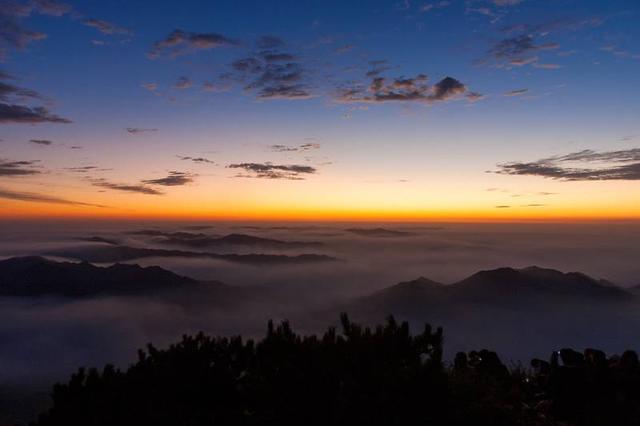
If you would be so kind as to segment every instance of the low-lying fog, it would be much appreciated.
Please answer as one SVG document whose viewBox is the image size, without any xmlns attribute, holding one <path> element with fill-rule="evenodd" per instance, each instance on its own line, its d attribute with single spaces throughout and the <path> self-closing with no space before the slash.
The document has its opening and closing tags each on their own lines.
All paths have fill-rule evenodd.
<svg viewBox="0 0 640 426">
<path fill-rule="evenodd" d="M 196 301 L 190 303 L 177 295 L 173 298 L 139 297 L 108 297 L 79 300 L 52 298 L 0 298 L 0 386 L 47 386 L 84 365 L 101 366 L 108 361 L 123 366 L 135 359 L 136 349 L 151 341 L 160 347 L 179 339 L 182 334 L 203 330 L 208 333 L 259 336 L 265 328 L 266 319 L 291 318 L 297 330 L 310 332 L 327 327 L 327 320 L 316 313 L 333 311 L 350 300 L 398 283 L 422 277 L 445 283 L 456 282 L 478 271 L 506 266 L 518 268 L 534 265 L 566 271 L 579 271 L 596 278 L 604 278 L 624 287 L 640 284 L 640 224 L 470 224 L 236 223 L 191 223 L 77 222 L 71 223 L 5 222 L 0 224 L 0 257 L 49 254 L 61 249 L 79 250 L 106 244 L 80 240 L 97 236 L 131 247 L 174 249 L 220 253 L 321 254 L 335 257 L 339 261 L 304 264 L 254 265 L 202 258 L 153 257 L 127 261 L 145 266 L 157 265 L 179 274 L 205 281 L 214 280 L 255 291 L 256 297 L 249 302 L 234 306 Z M 318 242 L 322 245 L 265 249 L 257 247 L 189 247 L 161 244 L 157 237 L 130 233 L 142 230 L 200 233 L 215 237 L 235 233 L 286 241 Z M 262 297 L 261 288 L 269 288 L 269 296 Z M 392 232 L 374 231 L 378 227 Z"/>
</svg>

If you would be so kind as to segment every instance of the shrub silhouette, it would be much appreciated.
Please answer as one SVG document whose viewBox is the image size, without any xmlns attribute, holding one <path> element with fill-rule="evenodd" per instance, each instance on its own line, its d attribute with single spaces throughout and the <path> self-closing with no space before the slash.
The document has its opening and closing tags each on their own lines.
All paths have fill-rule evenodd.
<svg viewBox="0 0 640 426">
<path fill-rule="evenodd" d="M 588 350 L 583 354 L 568 350 L 554 352 L 550 362 L 534 360 L 531 371 L 521 368 L 507 369 L 496 354 L 487 350 L 458 354 L 452 367 L 443 365 L 443 332 L 426 325 L 420 334 L 412 335 L 407 322 L 399 323 L 391 316 L 384 325 L 371 328 L 352 323 L 344 313 L 341 318 L 341 333 L 330 327 L 322 336 L 302 336 L 295 333 L 286 321 L 277 326 L 269 322 L 266 337 L 256 342 L 235 337 L 184 336 L 181 342 L 162 351 L 149 344 L 145 351 L 139 351 L 139 360 L 124 372 L 107 365 L 102 371 L 81 369 L 66 383 L 54 385 L 52 409 L 41 415 L 35 425 L 46 426 L 153 425 L 157 426 L 244 425 L 506 425 L 637 425 L 640 421 L 640 368 L 637 355 L 631 352 L 609 359 L 600 351 Z"/>
</svg>

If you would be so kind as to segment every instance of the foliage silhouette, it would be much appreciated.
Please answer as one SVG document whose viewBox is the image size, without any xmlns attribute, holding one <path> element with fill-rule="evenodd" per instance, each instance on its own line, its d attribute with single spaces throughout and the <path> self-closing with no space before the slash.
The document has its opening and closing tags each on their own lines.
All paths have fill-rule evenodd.
<svg viewBox="0 0 640 426">
<path fill-rule="evenodd" d="M 102 371 L 81 369 L 66 383 L 53 386 L 53 406 L 34 423 L 39 426 L 164 425 L 423 425 L 637 425 L 640 420 L 640 368 L 637 355 L 632 352 L 608 359 L 601 351 L 588 350 L 583 354 L 567 349 L 554 353 L 550 361 L 533 360 L 530 372 L 520 367 L 508 370 L 495 353 L 487 350 L 458 354 L 453 365 L 446 368 L 443 362 L 443 331 L 426 325 L 422 333 L 412 336 L 407 322 L 399 323 L 391 316 L 386 324 L 371 328 L 352 323 L 344 313 L 341 317 L 341 334 L 333 326 L 320 336 L 302 336 L 295 333 L 286 321 L 277 326 L 269 322 L 266 337 L 256 342 L 235 337 L 184 336 L 181 342 L 161 351 L 150 344 L 145 351 L 139 351 L 139 361 L 123 372 L 107 365 Z"/>
</svg>

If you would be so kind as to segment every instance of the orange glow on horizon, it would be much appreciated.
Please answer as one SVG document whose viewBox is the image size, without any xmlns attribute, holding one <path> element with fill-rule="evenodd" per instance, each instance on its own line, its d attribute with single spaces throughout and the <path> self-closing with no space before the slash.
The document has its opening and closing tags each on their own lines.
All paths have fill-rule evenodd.
<svg viewBox="0 0 640 426">
<path fill-rule="evenodd" d="M 175 208 L 171 209 L 141 209 L 134 212 L 118 209 L 66 206 L 42 206 L 36 208 L 24 206 L 5 207 L 0 212 L 0 220 L 40 220 L 44 219 L 117 220 L 206 220 L 229 221 L 281 221 L 374 222 L 537 222 L 640 221 L 640 211 L 631 209 L 626 210 L 616 209 L 540 209 L 533 215 L 531 209 L 519 208 L 454 209 L 412 210 L 337 208 L 315 209 L 289 208 L 229 209 L 217 211 L 195 210 Z"/>
</svg>

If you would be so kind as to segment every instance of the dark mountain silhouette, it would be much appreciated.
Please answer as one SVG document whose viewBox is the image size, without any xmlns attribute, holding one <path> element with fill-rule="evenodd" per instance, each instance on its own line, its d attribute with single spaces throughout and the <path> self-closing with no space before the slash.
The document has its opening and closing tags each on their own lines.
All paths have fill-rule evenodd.
<svg viewBox="0 0 640 426">
<path fill-rule="evenodd" d="M 98 236 L 94 236 L 90 237 L 81 237 L 77 239 L 80 241 L 90 242 L 103 243 L 113 245 L 118 245 L 119 243 L 115 240 L 102 237 Z"/>
<path fill-rule="evenodd" d="M 640 339 L 640 320 L 636 312 L 640 306 L 636 296 L 605 281 L 594 279 L 579 273 L 564 273 L 554 270 L 531 267 L 522 269 L 503 268 L 479 272 L 457 283 L 444 285 L 423 278 L 393 286 L 356 300 L 333 310 L 347 310 L 363 321 L 374 322 L 390 313 L 417 323 L 426 321 L 447 327 L 456 340 L 449 343 L 454 350 L 465 350 L 482 345 L 490 346 L 515 359 L 521 359 L 551 346 L 568 344 L 578 347 L 586 347 L 596 344 L 618 349 L 622 343 Z"/>
<path fill-rule="evenodd" d="M 18 257 L 0 261 L 0 295 L 22 297 L 51 295 L 73 297 L 78 297 L 100 295 L 130 295 L 150 293 L 160 290 L 184 288 L 196 285 L 197 281 L 190 278 L 184 277 L 156 266 L 146 267 L 141 267 L 137 265 L 119 264 L 104 268 L 85 263 L 56 262 L 40 257 Z"/>
<path fill-rule="evenodd" d="M 591 301 L 601 303 L 609 302 L 628 301 L 633 297 L 624 290 L 605 280 L 596 280 L 584 274 L 576 272 L 563 273 L 555 270 L 532 266 L 524 269 L 502 268 L 494 270 L 478 272 L 470 277 L 453 285 L 451 289 L 460 300 L 469 302 L 482 303 L 512 303 L 519 302 L 528 304 L 537 303 L 561 303 L 577 302 L 581 303 Z"/>
<path fill-rule="evenodd" d="M 213 237 L 203 233 L 186 232 L 182 231 L 176 232 L 167 232 L 159 230 L 140 230 L 138 231 L 131 231 L 127 233 L 130 235 L 144 236 L 159 237 L 171 238 L 186 239 L 196 239 L 208 237 Z"/>
<path fill-rule="evenodd" d="M 201 233 L 181 232 L 166 232 L 154 230 L 133 231 L 129 234 L 136 235 L 158 237 L 155 241 L 156 243 L 194 247 L 226 247 L 233 246 L 258 247 L 268 249 L 292 249 L 319 246 L 323 243 L 310 241 L 285 241 L 242 234 L 233 233 L 222 237 L 214 236 Z"/>
<path fill-rule="evenodd" d="M 137 259 L 153 257 L 209 258 L 238 263 L 257 265 L 298 264 L 337 261 L 334 257 L 316 254 L 302 254 L 293 256 L 269 254 L 223 254 L 176 250 L 158 249 L 108 245 L 69 248 L 52 251 L 44 254 L 90 262 L 103 263 L 119 262 Z"/>
<path fill-rule="evenodd" d="M 533 306 L 541 304 L 557 304 L 593 302 L 604 303 L 627 302 L 635 298 L 632 294 L 605 280 L 597 280 L 577 272 L 565 273 L 550 269 L 545 269 L 533 266 L 524 269 L 502 268 L 479 272 L 457 283 L 446 285 L 423 278 L 408 282 L 401 283 L 385 289 L 365 298 L 367 303 L 379 304 L 393 304 L 399 310 L 403 304 L 407 306 L 435 307 L 445 305 L 449 308 L 456 304 L 470 304 L 484 306 L 518 306 L 522 305 Z"/>
<path fill-rule="evenodd" d="M 349 228 L 344 230 L 357 235 L 369 237 L 400 237 L 414 235 L 410 232 L 393 230 L 382 228 Z"/>
</svg>

